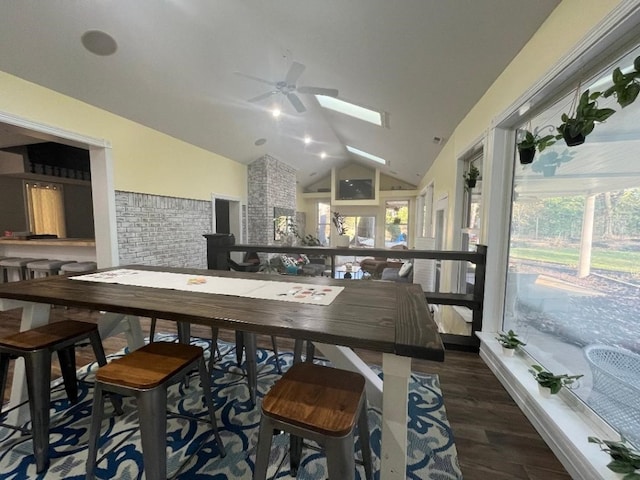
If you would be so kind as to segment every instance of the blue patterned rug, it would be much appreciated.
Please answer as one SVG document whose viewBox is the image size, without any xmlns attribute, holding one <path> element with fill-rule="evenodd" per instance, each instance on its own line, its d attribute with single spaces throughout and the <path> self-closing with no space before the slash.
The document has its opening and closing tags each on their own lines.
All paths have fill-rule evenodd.
<svg viewBox="0 0 640 480">
<path fill-rule="evenodd" d="M 252 407 L 242 370 L 236 366 L 234 345 L 220 341 L 219 346 L 222 356 L 212 373 L 212 386 L 220 432 L 228 454 L 220 459 L 218 448 L 205 423 L 178 417 L 168 419 L 167 462 L 169 476 L 179 479 L 251 479 L 260 417 L 259 408 Z M 36 475 L 31 440 L 18 437 L 19 433 L 0 428 L 0 479 L 84 479 L 89 422 L 91 411 L 93 374 L 98 364 L 90 364 L 79 370 L 79 401 L 75 406 L 68 403 L 62 384 L 56 386 L 52 395 L 52 424 L 50 436 L 50 466 L 46 474 Z M 462 478 L 452 433 L 448 423 L 437 376 L 414 374 L 410 382 L 409 403 L 408 465 L 406 478 L 420 480 L 430 479 L 445 480 Z M 97 479 L 142 479 L 140 467 L 142 460 L 135 403 L 132 399 L 125 399 L 123 416 L 113 418 L 110 403 L 105 402 L 106 410 L 102 425 Z M 169 388 L 168 408 L 174 413 L 191 415 L 195 412 L 200 419 L 206 419 L 200 388 L 195 375 L 188 386 L 176 385 Z M 288 469 L 288 434 L 274 436 L 270 465 L 269 478 L 291 479 Z M 326 479 L 326 463 L 322 454 L 311 448 L 305 448 L 297 479 L 302 480 Z M 263 396 L 279 377 L 273 352 L 259 349 L 259 397 Z M 379 460 L 381 432 L 379 411 L 368 408 L 375 476 L 379 480 Z M 284 370 L 292 363 L 292 353 L 282 352 L 279 359 Z M 193 340 L 198 344 L 208 349 L 210 343 L 205 340 Z M 363 467 L 358 467 L 358 480 L 364 478 Z M 168 335 L 163 340 L 176 338 Z"/>
</svg>

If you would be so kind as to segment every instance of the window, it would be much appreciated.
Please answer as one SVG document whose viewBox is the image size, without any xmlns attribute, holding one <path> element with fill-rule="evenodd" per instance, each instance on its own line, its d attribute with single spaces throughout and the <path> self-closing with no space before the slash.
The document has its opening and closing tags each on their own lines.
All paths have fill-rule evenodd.
<svg viewBox="0 0 640 480">
<path fill-rule="evenodd" d="M 330 204 L 325 202 L 318 202 L 317 209 L 318 229 L 317 236 L 323 246 L 329 246 L 329 240 L 331 232 L 331 213 Z"/>
<path fill-rule="evenodd" d="M 409 202 L 404 200 L 385 201 L 385 248 L 389 248 L 396 245 L 407 245 L 408 229 Z"/>
<path fill-rule="evenodd" d="M 640 170 L 635 159 L 640 158 L 640 101 L 621 110 L 613 98 L 598 98 L 598 108 L 612 107 L 618 112 L 605 122 L 597 125 L 584 144 L 577 147 L 568 147 L 562 139 L 542 152 L 536 152 L 533 163 L 522 166 L 516 156 L 510 230 L 507 280 L 503 324 L 503 330 L 514 329 L 528 345 L 524 348 L 543 367 L 557 374 L 584 375 L 572 393 L 636 446 L 640 446 L 640 404 L 636 395 L 640 384 L 640 243 Z M 576 93 L 572 92 L 519 127 L 544 134 L 553 133 L 562 113 L 568 112 Z M 640 53 L 640 47 L 617 62 L 616 66 L 629 65 Z M 607 67 L 604 78 L 609 77 L 613 67 Z M 607 365 L 604 356 L 617 359 Z M 593 353 L 606 350 L 604 355 Z"/>
</svg>

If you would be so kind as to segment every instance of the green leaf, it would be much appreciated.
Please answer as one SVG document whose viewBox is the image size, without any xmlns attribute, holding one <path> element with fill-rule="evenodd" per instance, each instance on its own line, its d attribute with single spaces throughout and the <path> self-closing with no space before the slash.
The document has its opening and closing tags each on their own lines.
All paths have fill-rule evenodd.
<svg viewBox="0 0 640 480">
<path fill-rule="evenodd" d="M 616 112 L 614 109 L 607 108 L 603 109 L 599 109 L 595 115 L 597 121 L 602 122 L 603 122 Z"/>
<path fill-rule="evenodd" d="M 636 71 L 640 71 L 640 56 L 638 56 L 634 61 L 634 67 Z"/>
<path fill-rule="evenodd" d="M 624 81 L 624 75 L 619 67 L 612 72 L 612 79 L 614 84 L 618 84 Z"/>
<path fill-rule="evenodd" d="M 631 473 L 635 472 L 635 467 L 626 462 L 617 460 L 614 460 L 607 465 L 610 470 L 616 473 L 624 474 Z"/>
<path fill-rule="evenodd" d="M 632 83 L 622 93 L 617 95 L 617 99 L 622 108 L 626 107 L 635 101 L 637 97 L 640 92 L 640 85 L 637 83 Z"/>
</svg>

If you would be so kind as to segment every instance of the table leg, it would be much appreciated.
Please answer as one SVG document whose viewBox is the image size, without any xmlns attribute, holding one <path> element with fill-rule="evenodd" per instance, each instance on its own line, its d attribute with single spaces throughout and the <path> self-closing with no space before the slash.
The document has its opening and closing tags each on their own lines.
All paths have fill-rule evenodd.
<svg viewBox="0 0 640 480">
<path fill-rule="evenodd" d="M 407 425 L 408 413 L 408 382 L 411 372 L 411 358 L 384 353 L 383 358 L 383 374 L 384 380 L 382 426 L 381 465 L 380 476 L 381 480 L 401 480 L 406 478 Z"/>
<path fill-rule="evenodd" d="M 131 351 L 138 349 L 144 345 L 144 338 L 138 317 L 127 315 L 107 312 L 98 319 L 98 324 L 100 335 L 102 339 L 124 332 L 127 339 L 128 346 Z"/>
</svg>

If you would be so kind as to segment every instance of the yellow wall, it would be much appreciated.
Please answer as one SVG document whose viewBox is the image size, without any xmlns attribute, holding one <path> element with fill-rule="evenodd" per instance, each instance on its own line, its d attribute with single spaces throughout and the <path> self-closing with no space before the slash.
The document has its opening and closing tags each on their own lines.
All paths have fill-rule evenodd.
<svg viewBox="0 0 640 480">
<path fill-rule="evenodd" d="M 212 192 L 246 198 L 246 166 L 216 154 L 207 151 L 121 117 L 0 71 L 0 112 L 24 118 L 31 121 L 70 131 L 77 134 L 111 141 L 114 167 L 114 184 L 116 190 L 128 191 L 195 199 L 210 200 Z"/>
<path fill-rule="evenodd" d="M 419 191 L 431 182 L 435 181 L 434 199 L 436 200 L 446 195 L 449 199 L 448 228 L 446 247 L 450 248 L 453 241 L 453 215 L 456 183 L 461 179 L 462 173 L 458 171 L 457 158 L 486 132 L 491 126 L 492 119 L 499 115 L 561 59 L 565 55 L 570 52 L 583 37 L 623 0 L 563 0 L 525 46 L 456 128 L 445 146 L 419 185 Z"/>
</svg>

